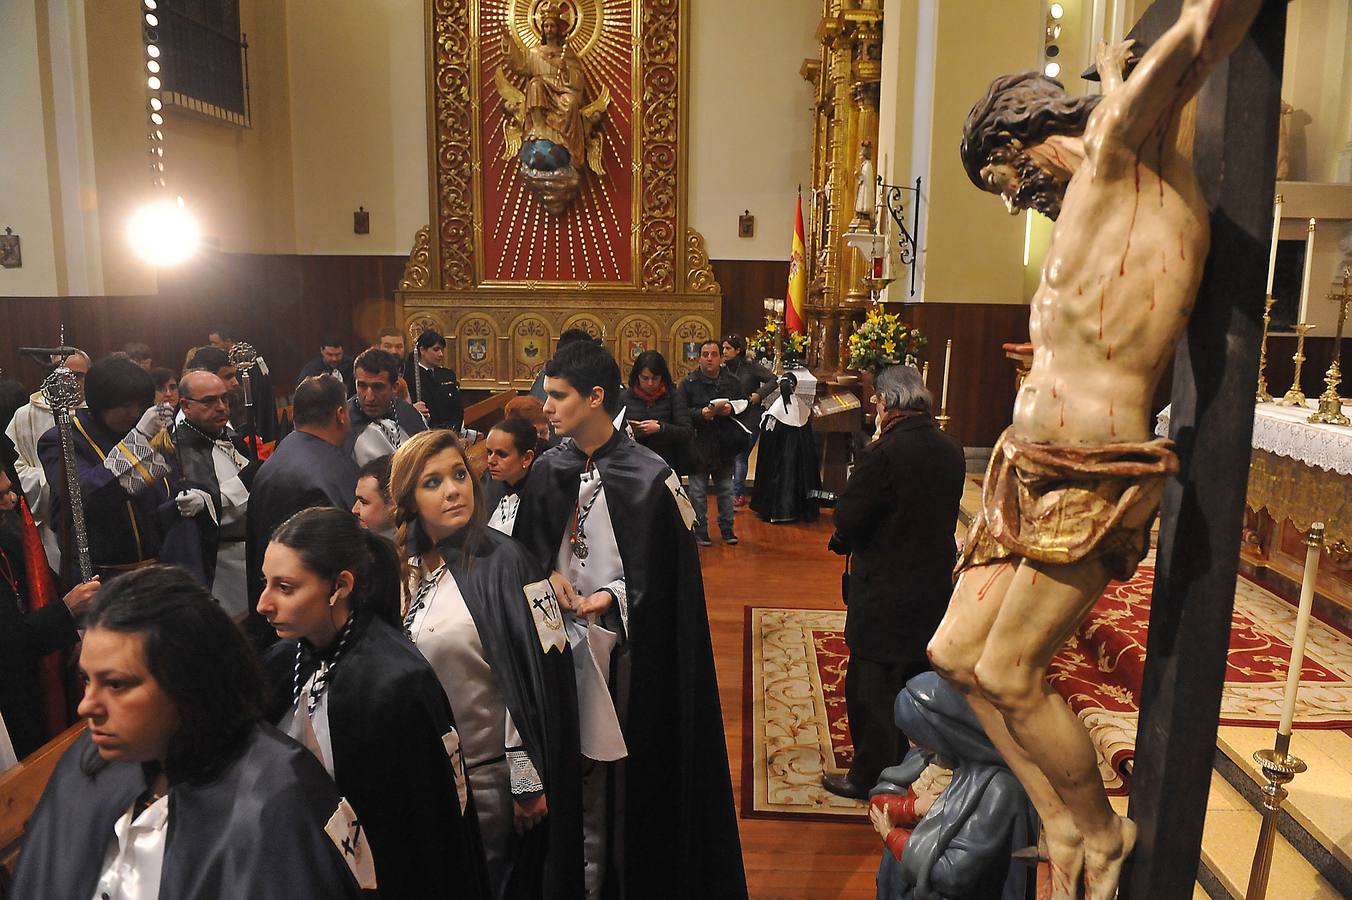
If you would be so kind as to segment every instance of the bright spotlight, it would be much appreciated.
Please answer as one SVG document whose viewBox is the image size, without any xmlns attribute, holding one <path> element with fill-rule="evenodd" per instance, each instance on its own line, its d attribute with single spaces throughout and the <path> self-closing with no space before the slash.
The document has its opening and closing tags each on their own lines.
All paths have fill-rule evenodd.
<svg viewBox="0 0 1352 900">
<path fill-rule="evenodd" d="M 152 27 L 157 27 L 159 23 L 158 17 L 151 13 L 146 13 L 145 18 L 146 24 Z"/>
<path fill-rule="evenodd" d="M 1055 78 L 1060 74 L 1061 70 L 1060 64 L 1055 62 L 1049 62 L 1044 68 L 1044 74 L 1050 78 Z"/>
<path fill-rule="evenodd" d="M 146 45 L 146 51 L 148 55 L 153 58 L 158 58 L 160 55 L 160 51 L 157 45 L 152 43 Z"/>
<path fill-rule="evenodd" d="M 1051 18 L 1058 20 L 1062 18 L 1064 14 L 1064 9 L 1061 3 L 1052 3 L 1049 10 Z"/>
<path fill-rule="evenodd" d="M 134 252 L 148 264 L 159 267 L 173 266 L 189 258 L 197 251 L 200 240 L 200 228 L 195 218 L 186 209 L 181 197 L 174 201 L 164 200 L 151 203 L 135 212 L 128 223 L 128 237 Z"/>
<path fill-rule="evenodd" d="M 162 101 L 158 98 L 152 97 L 149 101 L 150 108 L 154 111 L 158 111 L 162 109 Z"/>
<path fill-rule="evenodd" d="M 157 91 L 161 89 L 162 83 L 159 77 L 155 75 L 151 75 L 147 80 L 147 84 L 150 89 Z"/>
</svg>

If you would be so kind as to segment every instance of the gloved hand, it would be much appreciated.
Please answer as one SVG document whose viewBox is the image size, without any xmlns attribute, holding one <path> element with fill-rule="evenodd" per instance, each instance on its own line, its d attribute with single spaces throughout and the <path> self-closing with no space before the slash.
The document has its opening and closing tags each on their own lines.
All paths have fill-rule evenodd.
<svg viewBox="0 0 1352 900">
<path fill-rule="evenodd" d="M 136 424 L 135 429 L 148 439 L 152 439 L 165 427 L 163 414 L 160 406 L 154 404 L 145 411 Z"/>
<path fill-rule="evenodd" d="M 188 489 L 179 493 L 175 498 L 175 502 L 182 517 L 187 518 L 193 517 L 205 511 L 210 500 L 210 496 L 200 489 Z"/>
</svg>

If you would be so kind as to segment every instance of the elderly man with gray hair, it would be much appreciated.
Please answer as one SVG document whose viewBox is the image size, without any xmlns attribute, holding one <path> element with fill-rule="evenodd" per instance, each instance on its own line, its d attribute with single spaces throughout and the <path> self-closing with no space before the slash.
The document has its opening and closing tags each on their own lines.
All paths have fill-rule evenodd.
<svg viewBox="0 0 1352 900">
<path fill-rule="evenodd" d="M 857 456 L 852 474 L 835 507 L 833 549 L 850 554 L 847 596 L 846 642 L 851 652 L 846 676 L 847 713 L 854 742 L 854 760 L 847 776 L 824 775 L 823 786 L 836 795 L 864 799 L 884 768 L 901 760 L 907 741 L 892 720 L 893 699 L 911 677 L 929 668 L 925 649 L 946 610 L 952 587 L 951 573 L 956 557 L 955 529 L 965 474 L 964 452 L 958 443 L 937 427 L 931 414 L 932 399 L 915 367 L 900 365 L 884 368 L 875 377 L 878 436 Z"/>
</svg>

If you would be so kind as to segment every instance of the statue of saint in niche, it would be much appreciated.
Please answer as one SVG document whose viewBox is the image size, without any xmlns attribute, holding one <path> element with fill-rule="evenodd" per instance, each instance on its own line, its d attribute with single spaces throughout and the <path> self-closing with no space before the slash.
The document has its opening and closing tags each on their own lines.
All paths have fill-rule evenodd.
<svg viewBox="0 0 1352 900">
<path fill-rule="evenodd" d="M 531 15 L 538 23 L 540 43 L 530 49 L 519 44 L 508 30 L 501 41 L 507 63 L 495 72 L 495 84 L 505 107 L 503 159 L 519 158 L 522 176 L 547 210 L 556 215 L 563 214 L 579 192 L 584 166 L 602 175 L 603 136 L 601 126 L 611 97 L 605 88 L 588 104 L 588 86 L 581 60 L 567 41 L 569 5 L 543 0 Z M 524 91 L 515 85 L 512 77 L 525 82 Z"/>
</svg>

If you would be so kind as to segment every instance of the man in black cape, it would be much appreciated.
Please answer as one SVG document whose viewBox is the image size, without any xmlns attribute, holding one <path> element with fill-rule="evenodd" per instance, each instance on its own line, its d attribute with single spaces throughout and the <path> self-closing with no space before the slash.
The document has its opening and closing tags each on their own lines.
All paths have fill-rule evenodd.
<svg viewBox="0 0 1352 900">
<path fill-rule="evenodd" d="M 211 372 L 194 370 L 185 373 L 179 385 L 183 414 L 174 431 L 174 442 L 181 472 L 175 499 L 182 516 L 195 524 L 199 537 L 205 584 L 232 617 L 241 616 L 248 602 L 245 580 L 245 549 L 248 490 L 260 465 L 251 459 L 243 439 L 229 425 L 229 390 L 224 381 Z M 218 559 L 225 564 L 218 580 Z"/>
<path fill-rule="evenodd" d="M 694 514 L 674 474 L 658 456 L 614 429 L 611 417 L 618 409 L 620 378 L 618 366 L 606 351 L 589 341 L 563 347 L 545 367 L 546 411 L 559 433 L 571 438 L 538 460 L 522 502 L 514 532 L 538 563 L 552 572 L 563 603 L 576 618 L 597 619 L 620 636 L 611 658 L 610 685 L 628 756 L 612 767 L 611 798 L 603 896 L 640 899 L 747 896 L 698 552 L 690 529 Z M 578 527 L 580 490 L 593 469 L 600 477 L 609 524 L 592 523 L 592 534 L 610 529 L 624 570 L 622 580 L 581 598 L 557 571 L 570 543 L 574 557 L 595 559 L 605 548 L 586 548 Z"/>
<path fill-rule="evenodd" d="M 351 427 L 342 446 L 358 468 L 377 458 L 392 455 L 409 436 L 428 429 L 428 424 L 413 406 L 396 395 L 396 387 L 402 367 L 400 359 L 393 354 L 371 347 L 359 355 L 353 365 L 356 394 L 348 400 L 348 410 Z"/>
</svg>

